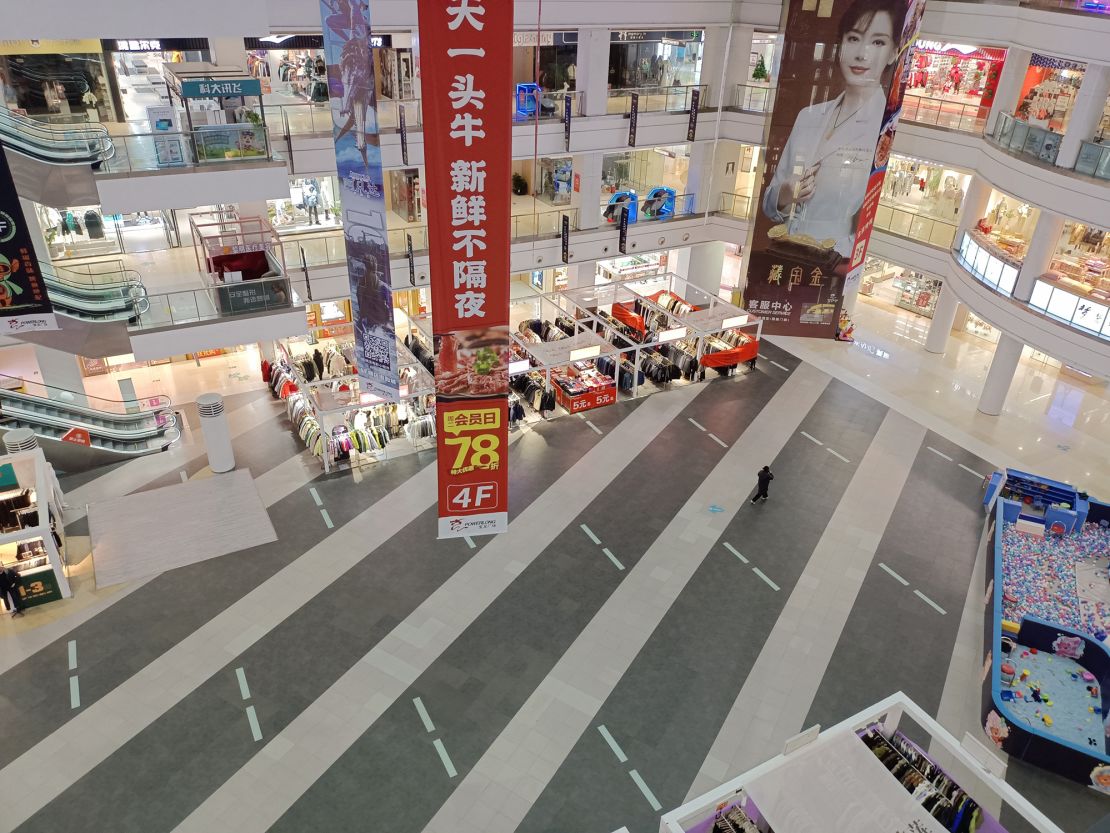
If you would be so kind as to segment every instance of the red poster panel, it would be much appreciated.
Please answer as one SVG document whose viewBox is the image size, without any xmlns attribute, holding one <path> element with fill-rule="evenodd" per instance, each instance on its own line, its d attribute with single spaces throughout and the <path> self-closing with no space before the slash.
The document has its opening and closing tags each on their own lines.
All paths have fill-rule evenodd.
<svg viewBox="0 0 1110 833">
<path fill-rule="evenodd" d="M 435 340 L 439 475 L 439 536 L 451 537 L 504 532 L 508 524 L 507 413 L 509 346 L 510 191 L 511 149 L 513 0 L 418 0 L 425 151 L 433 327 Z"/>
<path fill-rule="evenodd" d="M 852 265 L 862 263 L 876 206 L 867 204 L 869 189 L 881 186 L 901 106 L 913 45 L 926 0 L 788 0 L 784 7 L 785 31 L 776 99 L 769 129 L 765 168 L 749 250 L 745 305 L 765 321 L 765 333 L 834 337 L 845 290 L 861 272 Z"/>
</svg>

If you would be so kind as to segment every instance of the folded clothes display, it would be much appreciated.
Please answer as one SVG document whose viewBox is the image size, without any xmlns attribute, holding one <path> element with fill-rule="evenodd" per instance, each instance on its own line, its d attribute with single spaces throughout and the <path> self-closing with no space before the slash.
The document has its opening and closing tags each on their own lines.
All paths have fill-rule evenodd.
<svg viewBox="0 0 1110 833">
<path fill-rule="evenodd" d="M 975 833 L 983 824 L 984 816 L 980 807 L 969 795 L 901 733 L 896 732 L 889 738 L 884 737 L 874 726 L 861 732 L 860 737 L 882 763 L 924 809 L 948 830 L 954 833 Z"/>
<path fill-rule="evenodd" d="M 606 374 L 598 368 L 587 367 L 585 368 L 576 368 L 576 375 L 558 374 L 552 373 L 552 381 L 556 384 L 569 396 L 575 396 L 601 389 L 614 387 L 614 378 Z"/>
</svg>

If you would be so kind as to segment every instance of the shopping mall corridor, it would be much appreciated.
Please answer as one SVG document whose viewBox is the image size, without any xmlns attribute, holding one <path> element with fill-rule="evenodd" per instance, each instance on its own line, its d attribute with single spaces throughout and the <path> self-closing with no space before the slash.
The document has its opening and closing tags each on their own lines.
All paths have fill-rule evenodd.
<svg viewBox="0 0 1110 833">
<path fill-rule="evenodd" d="M 362 472 L 323 476 L 289 431 L 282 406 L 263 389 L 227 397 L 238 467 L 250 470 L 279 540 L 162 574 L 4 642 L 0 655 L 0 719 L 6 728 L 0 756 L 4 830 L 221 831 L 388 830 L 400 833 L 562 833 L 580 830 L 656 833 L 660 812 L 776 753 L 785 738 L 816 721 L 826 726 L 893 691 L 903 690 L 958 734 L 976 730 L 977 712 L 957 704 L 977 700 L 978 678 L 956 666 L 962 648 L 981 639 L 982 477 L 996 465 L 766 341 L 755 370 L 572 417 L 532 424 L 512 435 L 510 531 L 494 538 L 435 540 L 434 451 L 416 452 Z M 68 533 L 87 535 L 84 503 L 209 476 L 202 451 L 193 447 L 62 483 L 73 508 Z M 1009 778 L 1066 830 L 1083 831 L 1104 814 L 1102 800 L 1080 787 L 1011 761 Z M 756 470 L 767 463 L 775 473 L 768 502 L 751 505 Z M 66 668 L 75 649 L 81 704 L 72 706 Z"/>
</svg>

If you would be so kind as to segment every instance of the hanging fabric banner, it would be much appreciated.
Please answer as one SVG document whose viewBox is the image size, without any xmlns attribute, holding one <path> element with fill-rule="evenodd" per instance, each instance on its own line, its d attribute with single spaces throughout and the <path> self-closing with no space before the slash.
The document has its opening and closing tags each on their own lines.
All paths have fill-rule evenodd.
<svg viewBox="0 0 1110 833">
<path fill-rule="evenodd" d="M 764 320 L 765 333 L 831 337 L 835 336 L 846 289 L 851 290 L 850 275 L 858 279 L 902 102 L 911 53 L 926 0 L 790 0 L 784 9 L 785 29 L 779 85 L 769 129 L 763 181 L 750 244 L 744 300 L 747 309 Z"/>
<path fill-rule="evenodd" d="M 509 348 L 509 293 L 511 138 L 513 0 L 418 0 L 418 18 L 421 41 L 425 168 L 432 305 L 436 360 L 439 537 L 456 537 L 504 532 L 508 526 L 507 411 Z"/>
<path fill-rule="evenodd" d="M 570 153 L 571 137 L 572 110 L 573 96 L 568 93 L 564 95 L 564 112 L 563 116 L 564 128 L 564 148 L 566 152 Z"/>
<path fill-rule="evenodd" d="M 638 122 L 639 93 L 634 92 L 630 94 L 630 105 L 629 115 L 630 119 L 629 126 L 628 144 L 631 148 L 636 146 L 636 138 Z"/>
<path fill-rule="evenodd" d="M 700 105 L 700 99 L 701 91 L 697 87 L 690 90 L 690 100 L 691 108 L 688 122 L 687 137 L 687 141 L 691 142 L 695 141 Z"/>
<path fill-rule="evenodd" d="M 398 104 L 397 110 L 402 156 L 402 161 L 405 166 L 409 166 L 408 136 L 407 127 L 406 111 L 403 104 Z"/>
<path fill-rule="evenodd" d="M 0 318 L 4 332 L 42 331 L 59 329 L 34 250 L 33 244 L 7 159 L 7 150 L 0 143 Z"/>
<path fill-rule="evenodd" d="M 333 4 L 330 0 L 321 0 L 320 5 L 334 142 L 342 209 L 342 216 L 356 344 L 355 348 L 360 391 L 390 401 L 398 401 L 399 387 L 382 169 L 378 132 L 374 70 L 367 5 L 358 2 Z"/>
</svg>

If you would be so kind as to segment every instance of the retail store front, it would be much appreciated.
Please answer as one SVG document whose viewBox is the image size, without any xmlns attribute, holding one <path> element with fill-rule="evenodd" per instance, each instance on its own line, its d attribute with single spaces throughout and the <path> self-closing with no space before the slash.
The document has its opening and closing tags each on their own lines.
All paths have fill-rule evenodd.
<svg viewBox="0 0 1110 833">
<path fill-rule="evenodd" d="M 884 180 L 880 205 L 876 214 L 875 224 L 877 228 L 946 248 L 951 248 L 954 240 L 958 215 L 970 178 L 969 174 L 929 161 L 893 154 Z"/>
<path fill-rule="evenodd" d="M 907 268 L 871 257 L 865 260 L 859 295 L 867 299 L 908 311 L 928 318 L 932 318 L 943 281 Z"/>
<path fill-rule="evenodd" d="M 1086 331 L 1110 338 L 1110 239 L 1110 235 L 1103 229 L 1072 221 L 1067 221 L 1049 270 L 1037 280 L 1030 301 L 1030 305 Z"/>
<path fill-rule="evenodd" d="M 170 101 L 165 72 L 166 65 L 188 62 L 206 62 L 211 59 L 207 38 L 145 38 L 141 39 L 107 39 L 100 42 L 110 61 L 111 95 L 117 109 L 126 121 L 140 123 L 147 122 L 149 108 L 169 105 Z"/>
<path fill-rule="evenodd" d="M 268 201 L 269 220 L 278 234 L 283 235 L 320 230 L 324 228 L 338 228 L 342 226 L 337 176 L 289 177 L 289 198 Z"/>
<path fill-rule="evenodd" d="M 6 577 L 0 596 L 4 609 L 12 612 L 72 596 L 65 568 L 65 536 L 62 518 L 62 495 L 53 467 L 46 461 L 41 449 L 37 449 L 0 456 L 0 570 Z"/>
<path fill-rule="evenodd" d="M 611 42 L 608 75 L 608 83 L 611 90 L 679 85 L 695 85 L 700 83 L 704 34 L 702 30 L 615 30 L 610 33 Z"/>
<path fill-rule="evenodd" d="M 112 120 L 112 108 L 107 77 L 100 41 L 93 39 L 74 40 L 21 40 L 0 42 L 0 94 L 7 109 L 42 120 L 62 123 Z"/>
<path fill-rule="evenodd" d="M 918 39 L 911 53 L 911 66 L 905 94 L 934 98 L 942 98 L 989 109 L 993 102 L 1006 56 L 1004 49 Z"/>
<path fill-rule="evenodd" d="M 1020 268 L 1039 216 L 1039 209 L 997 190 L 993 190 L 989 199 L 986 212 L 958 243 L 958 257 L 964 266 L 978 278 L 1006 295 L 1012 294 Z"/>
</svg>

